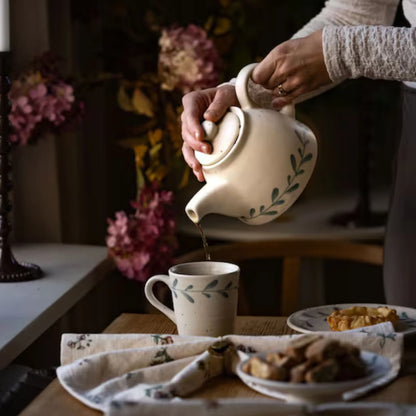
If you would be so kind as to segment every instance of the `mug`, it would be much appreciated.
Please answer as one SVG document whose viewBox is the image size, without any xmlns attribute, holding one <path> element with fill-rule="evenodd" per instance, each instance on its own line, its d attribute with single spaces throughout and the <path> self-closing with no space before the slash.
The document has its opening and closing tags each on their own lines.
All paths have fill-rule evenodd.
<svg viewBox="0 0 416 416">
<path fill-rule="evenodd" d="M 152 305 L 163 313 L 177 325 L 178 335 L 209 336 L 215 337 L 233 333 L 237 311 L 238 295 L 238 289 L 240 270 L 237 265 L 224 262 L 206 261 L 178 264 L 170 268 L 167 275 L 155 275 L 146 282 L 145 289 L 145 296 Z M 173 310 L 166 306 L 156 298 L 153 292 L 153 286 L 158 281 L 165 283 L 171 291 L 173 302 Z"/>
</svg>

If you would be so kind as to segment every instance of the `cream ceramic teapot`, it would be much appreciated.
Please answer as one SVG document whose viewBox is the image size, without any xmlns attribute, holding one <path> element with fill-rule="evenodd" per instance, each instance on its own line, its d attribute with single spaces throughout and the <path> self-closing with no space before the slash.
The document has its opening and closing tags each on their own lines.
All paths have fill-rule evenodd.
<svg viewBox="0 0 416 416">
<path fill-rule="evenodd" d="M 205 139 L 212 143 L 213 150 L 211 154 L 196 152 L 196 157 L 202 166 L 206 184 L 194 195 L 185 208 L 187 215 L 193 222 L 198 223 L 206 214 L 215 213 L 238 218 L 247 224 L 258 225 L 271 221 L 286 211 L 296 200 L 303 191 L 311 176 L 317 159 L 317 142 L 313 133 L 308 127 L 294 119 L 294 108 L 290 115 L 287 107 L 280 112 L 269 109 L 260 108 L 249 97 L 247 87 L 248 81 L 256 64 L 250 64 L 242 69 L 237 76 L 235 88 L 241 108 L 232 106 L 218 124 L 206 121 L 201 123 L 206 135 Z"/>
</svg>

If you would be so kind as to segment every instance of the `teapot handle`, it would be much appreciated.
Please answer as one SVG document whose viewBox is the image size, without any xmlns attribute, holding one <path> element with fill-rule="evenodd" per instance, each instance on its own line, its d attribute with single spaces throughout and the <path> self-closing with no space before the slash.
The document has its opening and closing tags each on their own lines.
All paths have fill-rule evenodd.
<svg viewBox="0 0 416 416">
<path fill-rule="evenodd" d="M 236 93 L 238 99 L 241 107 L 244 110 L 250 108 L 258 108 L 259 106 L 249 97 L 248 90 L 248 81 L 254 69 L 257 65 L 257 63 L 252 63 L 242 68 L 238 74 L 235 85 Z"/>
<path fill-rule="evenodd" d="M 259 105 L 253 101 L 250 97 L 248 93 L 248 81 L 254 69 L 257 65 L 257 63 L 252 63 L 242 68 L 238 74 L 235 85 L 236 93 L 238 99 L 241 107 L 243 110 L 251 108 L 259 108 Z M 293 118 L 295 118 L 295 108 L 293 104 L 289 104 L 284 107 L 279 112 Z"/>
</svg>

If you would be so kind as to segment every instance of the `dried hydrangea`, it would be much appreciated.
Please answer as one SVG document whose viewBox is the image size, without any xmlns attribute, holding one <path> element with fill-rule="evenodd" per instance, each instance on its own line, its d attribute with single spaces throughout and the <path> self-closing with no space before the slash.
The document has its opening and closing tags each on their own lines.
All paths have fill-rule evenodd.
<svg viewBox="0 0 416 416">
<path fill-rule="evenodd" d="M 63 79 L 57 68 L 57 58 L 50 54 L 46 53 L 35 62 L 33 67 L 22 74 L 12 83 L 9 95 L 11 102 L 11 109 L 9 117 L 13 130 L 9 140 L 20 145 L 24 145 L 33 140 L 46 131 L 55 131 L 79 118 L 84 104 L 75 101 L 74 87 Z"/>
<path fill-rule="evenodd" d="M 177 242 L 175 234 L 175 222 L 173 212 L 173 193 L 169 191 L 160 191 L 156 185 L 142 187 L 138 201 L 130 203 L 135 210 L 134 214 L 127 215 L 124 211 L 117 212 L 115 220 L 109 219 L 108 234 L 106 241 L 110 256 L 113 257 L 119 270 L 128 278 L 144 282 L 152 275 L 165 272 L 173 263 L 174 252 L 177 246 Z"/>
<path fill-rule="evenodd" d="M 194 90 L 215 86 L 219 83 L 220 58 L 216 48 L 212 40 L 208 39 L 207 34 L 201 27 L 192 24 L 186 27 L 177 27 L 164 29 L 159 40 L 160 49 L 158 67 L 163 89 L 168 90 L 177 89 L 184 93 Z"/>
</svg>

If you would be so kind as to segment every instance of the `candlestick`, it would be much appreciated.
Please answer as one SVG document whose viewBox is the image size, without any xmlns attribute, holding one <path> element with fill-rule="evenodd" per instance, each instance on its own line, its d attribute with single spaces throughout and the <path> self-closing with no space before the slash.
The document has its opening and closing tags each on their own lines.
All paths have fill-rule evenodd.
<svg viewBox="0 0 416 416">
<path fill-rule="evenodd" d="M 9 17 L 10 15 L 9 4 L 9 0 L 0 0 L 0 52 L 10 51 L 10 21 Z"/>
<path fill-rule="evenodd" d="M 11 149 L 11 144 L 9 138 L 10 125 L 9 118 L 10 104 L 8 96 L 10 88 L 10 81 L 8 75 L 8 68 L 10 52 L 2 51 L 0 54 L 0 282 L 11 282 L 24 281 L 36 279 L 42 276 L 42 271 L 38 266 L 33 264 L 24 262 L 18 263 L 14 257 L 11 248 L 9 244 L 8 237 L 11 230 L 11 224 L 7 216 L 11 210 L 11 205 L 8 194 L 12 187 L 11 178 L 10 180 L 11 166 L 9 156 Z M 0 0 L 1 3 L 6 0 Z"/>
</svg>

